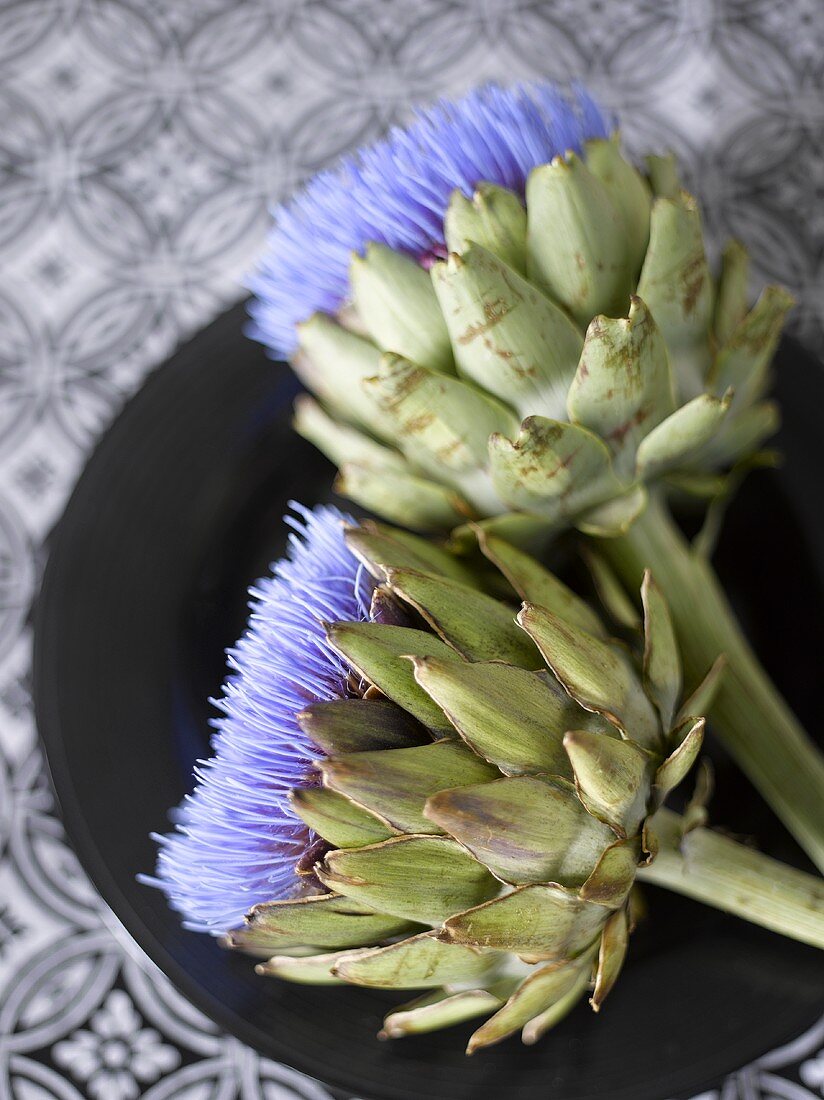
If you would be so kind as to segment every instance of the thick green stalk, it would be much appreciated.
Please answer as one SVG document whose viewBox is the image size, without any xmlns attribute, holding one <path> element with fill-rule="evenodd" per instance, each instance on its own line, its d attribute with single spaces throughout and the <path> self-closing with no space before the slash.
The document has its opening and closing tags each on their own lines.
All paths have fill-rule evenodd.
<svg viewBox="0 0 824 1100">
<path fill-rule="evenodd" d="M 721 737 L 734 758 L 817 865 L 824 873 L 824 757 L 807 735 L 768 676 L 746 640 L 709 561 L 690 546 L 673 521 L 663 500 L 651 496 L 648 507 L 622 538 L 601 540 L 599 547 L 631 588 L 638 586 L 645 568 L 649 568 L 664 591 L 676 625 L 688 682 L 698 682 L 718 655 L 724 652 L 728 663 L 709 713 L 713 730 Z"/>
<path fill-rule="evenodd" d="M 664 887 L 805 943 L 824 949 L 824 880 L 787 866 L 709 829 L 699 827 L 682 837 L 682 822 L 678 815 L 662 808 L 650 824 L 660 844 L 658 855 L 649 866 L 638 871 L 639 880 Z"/>
</svg>

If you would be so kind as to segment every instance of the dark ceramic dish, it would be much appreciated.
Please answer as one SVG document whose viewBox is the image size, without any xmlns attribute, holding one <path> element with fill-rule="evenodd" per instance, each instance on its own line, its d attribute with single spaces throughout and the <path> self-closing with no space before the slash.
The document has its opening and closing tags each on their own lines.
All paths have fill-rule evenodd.
<svg viewBox="0 0 824 1100">
<path fill-rule="evenodd" d="M 246 587 L 284 549 L 282 515 L 290 498 L 312 503 L 328 498 L 331 468 L 288 427 L 294 382 L 242 335 L 243 311 L 239 306 L 199 335 L 153 375 L 122 413 L 93 456 L 56 531 L 37 613 L 35 683 L 38 723 L 69 834 L 97 887 L 135 940 L 184 993 L 219 1024 L 265 1054 L 321 1079 L 339 1092 L 372 1100 L 499 1100 L 654 1100 L 693 1096 L 766 1051 L 796 1036 L 819 1015 L 824 1001 L 824 969 L 816 951 L 650 888 L 650 917 L 633 938 L 628 967 L 598 1019 L 583 1005 L 532 1050 L 513 1040 L 467 1060 L 462 1052 L 469 1028 L 391 1043 L 378 1043 L 374 1035 L 391 997 L 356 989 L 313 989 L 258 978 L 249 959 L 224 952 L 212 939 L 183 931 L 159 892 L 137 885 L 135 875 L 154 866 L 150 831 L 166 829 L 167 813 L 189 787 L 192 762 L 206 751 L 208 703 L 223 678 L 223 650 L 243 629 Z M 785 342 L 777 359 L 777 385 L 785 416 L 783 468 L 752 475 L 731 508 L 717 556 L 718 568 L 765 663 L 811 729 L 821 729 L 816 668 L 821 666 L 824 593 L 824 517 L 820 505 L 824 372 L 795 343 Z M 766 850 L 804 866 L 803 859 L 744 779 L 718 754 L 713 818 L 755 835 Z"/>
</svg>

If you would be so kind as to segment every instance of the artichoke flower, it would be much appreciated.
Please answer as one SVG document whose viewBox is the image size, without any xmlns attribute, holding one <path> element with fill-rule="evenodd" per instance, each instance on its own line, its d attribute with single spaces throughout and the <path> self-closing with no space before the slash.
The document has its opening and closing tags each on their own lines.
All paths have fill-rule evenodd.
<svg viewBox="0 0 824 1100">
<path fill-rule="evenodd" d="M 667 513 L 666 492 L 672 487 L 715 501 L 728 494 L 743 469 L 759 460 L 762 444 L 777 426 L 777 408 L 767 397 L 769 367 L 792 297 L 781 287 L 769 286 L 748 309 L 748 258 L 742 244 L 728 243 L 717 277 L 709 269 L 697 200 L 680 186 L 672 157 L 648 157 L 643 173 L 622 156 L 613 124 L 581 92 L 570 102 L 548 87 L 480 90 L 453 104 L 442 106 L 313 182 L 280 213 L 260 275 L 253 283 L 257 332 L 277 354 L 285 351 L 311 395 L 298 398 L 295 423 L 339 468 L 337 491 L 388 520 L 450 539 L 464 553 L 474 553 L 479 529 L 536 551 L 555 533 L 572 527 L 598 543 L 601 571 L 611 568 L 636 593 L 645 569 L 652 569 L 669 601 L 688 673 L 694 680 L 723 652 L 731 669 L 715 700 L 715 726 L 740 764 L 809 854 L 824 871 L 824 761 L 750 651 L 702 548 L 689 547 Z M 343 241 L 349 246 L 348 274 L 341 268 Z"/>
<path fill-rule="evenodd" d="M 319 401 L 304 398 L 298 404 L 296 426 L 340 466 L 339 491 L 385 517 L 425 531 L 449 530 L 472 518 L 499 530 L 554 530 L 572 525 L 599 536 L 622 533 L 646 505 L 646 486 L 663 478 L 700 494 L 719 492 L 719 474 L 751 456 L 777 425 L 777 409 L 764 398 L 769 364 L 792 298 L 780 287 L 768 287 L 752 311 L 747 309 L 748 260 L 744 248 L 734 242 L 727 247 L 717 287 L 713 288 L 696 200 L 678 186 L 672 161 L 651 160 L 648 178 L 622 157 L 616 138 L 599 138 L 532 171 L 526 183 L 526 205 L 507 188 L 481 183 L 471 198 L 455 190 L 443 221 L 447 258 L 433 263 L 429 273 L 407 255 L 373 243 L 350 266 L 351 304 L 338 319 L 319 312 L 299 325 L 294 368 Z"/>
<path fill-rule="evenodd" d="M 304 982 L 346 982 L 375 988 L 426 991 L 422 997 L 388 1015 L 383 1030 L 388 1037 L 423 1031 L 480 1016 L 491 1016 L 471 1038 L 469 1052 L 521 1030 L 525 1042 L 534 1042 L 572 1007 L 594 980 L 592 1008 L 599 1009 L 623 966 L 631 923 L 630 895 L 638 867 L 654 858 L 655 842 L 648 819 L 692 765 L 701 746 L 704 719 L 694 716 L 701 699 L 681 703 L 681 669 L 667 608 L 651 577 L 644 582 L 645 644 L 641 668 L 608 636 L 595 614 L 556 579 L 502 542 L 489 550 L 529 597 L 519 612 L 460 579 L 447 555 L 372 527 L 348 531 L 347 543 L 375 577 L 373 621 L 329 623 L 328 644 L 349 664 L 357 698 L 312 704 L 298 716 L 302 730 L 324 755 L 316 763 L 322 785 L 296 788 L 290 795 L 295 812 L 328 849 L 304 869 L 328 892 L 259 904 L 228 938 L 231 945 L 270 956 L 259 972 Z"/>
<path fill-rule="evenodd" d="M 401 1036 L 487 1016 L 470 1041 L 470 1052 L 519 1031 L 533 1043 L 592 987 L 591 1004 L 598 1010 L 622 969 L 632 924 L 632 887 L 644 877 L 824 948 L 824 890 L 818 882 L 697 826 L 704 818 L 699 805 L 682 819 L 660 805 L 691 767 L 702 745 L 703 709 L 718 679 L 715 669 L 684 703 L 680 662 L 667 606 L 651 577 L 644 578 L 644 646 L 636 655 L 610 638 L 598 614 L 533 558 L 492 535 L 483 540 L 490 572 L 472 572 L 452 554 L 412 535 L 371 523 L 358 526 L 332 509 L 300 510 L 289 557 L 254 589 L 250 629 L 232 653 L 212 759 L 198 766 L 198 784 L 176 816 L 176 830 L 159 841 L 157 876 L 143 881 L 162 888 L 189 928 L 223 936 L 225 944 L 261 958 L 260 973 L 298 982 L 419 991 L 415 1001 L 388 1014 L 382 1035 Z"/>
</svg>

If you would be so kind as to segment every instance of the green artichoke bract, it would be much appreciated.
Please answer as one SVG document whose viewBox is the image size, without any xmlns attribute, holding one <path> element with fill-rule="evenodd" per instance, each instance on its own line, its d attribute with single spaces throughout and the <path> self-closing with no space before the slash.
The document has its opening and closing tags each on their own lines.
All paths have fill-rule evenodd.
<svg viewBox="0 0 824 1100">
<path fill-rule="evenodd" d="M 631 925 L 630 895 L 639 865 L 652 861 L 656 850 L 646 823 L 696 759 L 702 740 L 701 695 L 683 705 L 681 668 L 667 607 L 650 576 L 643 583 L 645 649 L 638 664 L 624 646 L 612 640 L 591 608 L 536 562 L 493 537 L 487 550 L 524 602 L 520 611 L 469 582 L 465 567 L 440 549 L 402 533 L 369 525 L 349 530 L 348 545 L 375 576 L 374 621 L 328 624 L 327 639 L 351 667 L 357 698 L 312 704 L 299 719 L 318 749 L 319 785 L 293 791 L 294 810 L 322 841 L 316 865 L 301 869 L 317 878 L 319 893 L 256 906 L 230 943 L 268 958 L 260 972 L 297 981 L 425 991 L 419 999 L 389 1014 L 383 1028 L 388 1037 L 420 1032 L 481 1016 L 489 1017 L 470 1040 L 470 1052 L 520 1030 L 525 1042 L 534 1042 L 592 986 L 591 1004 L 598 1010 L 622 968 Z"/>
<path fill-rule="evenodd" d="M 588 141 L 583 160 L 573 153 L 533 170 L 527 183 L 525 209 L 518 196 L 494 185 L 481 185 L 471 200 L 456 191 L 444 222 L 448 257 L 427 272 L 409 257 L 375 244 L 351 261 L 352 302 L 338 320 L 318 313 L 300 327 L 295 369 L 320 401 L 300 400 L 296 426 L 340 467 L 339 491 L 387 518 L 427 531 L 449 530 L 472 518 L 506 530 L 576 526 L 587 533 L 614 534 L 623 531 L 644 507 L 646 484 L 664 478 L 701 495 L 719 492 L 719 473 L 752 456 L 778 423 L 775 406 L 764 398 L 769 364 L 792 298 L 780 287 L 768 287 L 750 312 L 747 307 L 748 259 L 742 246 L 733 241 L 726 249 L 716 286 L 709 270 L 696 200 L 678 186 L 673 161 L 651 158 L 647 179 L 622 157 L 615 139 Z"/>
</svg>

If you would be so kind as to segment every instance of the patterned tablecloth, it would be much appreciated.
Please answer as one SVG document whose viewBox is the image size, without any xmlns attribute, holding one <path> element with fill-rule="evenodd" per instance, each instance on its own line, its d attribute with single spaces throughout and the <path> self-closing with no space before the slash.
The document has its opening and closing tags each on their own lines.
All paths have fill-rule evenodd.
<svg viewBox="0 0 824 1100">
<path fill-rule="evenodd" d="M 0 987 L 0 1100 L 133 1100 L 326 1099 L 323 1087 L 246 1049 L 193 1010 L 147 962 L 92 890 L 63 834 L 41 766 L 30 700 L 30 606 L 42 565 L 41 549 L 96 438 L 150 369 L 240 293 L 238 280 L 261 243 L 268 201 L 289 191 L 303 176 L 402 117 L 409 101 L 457 91 L 484 77 L 582 77 L 620 115 L 630 149 L 676 149 L 703 201 L 711 236 L 733 232 L 751 246 L 759 279 L 781 279 L 798 295 L 795 329 L 817 351 L 824 347 L 824 2 L 817 0 L 374 0 L 0 0 Z M 824 1021 L 797 1042 L 740 1071 L 704 1100 L 811 1099 L 824 1095 Z"/>
</svg>

